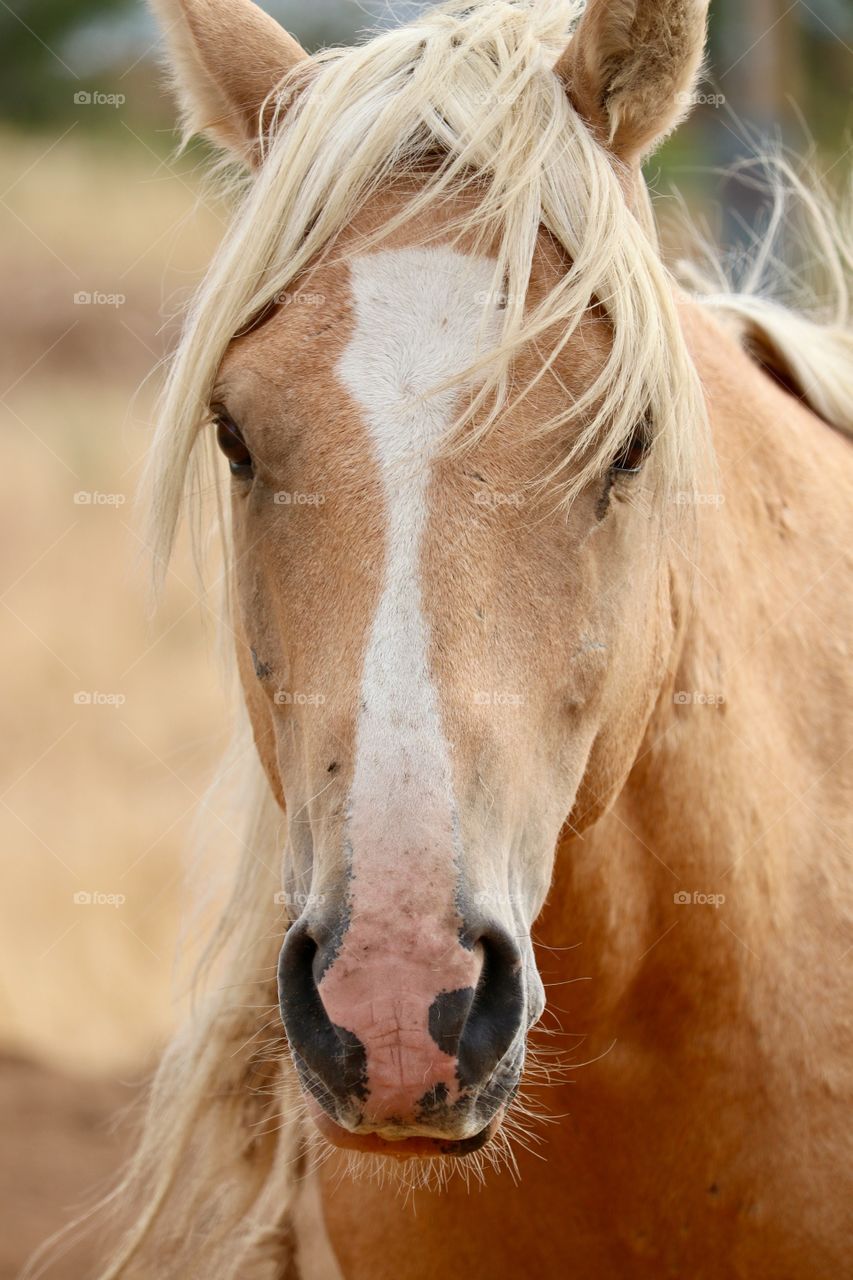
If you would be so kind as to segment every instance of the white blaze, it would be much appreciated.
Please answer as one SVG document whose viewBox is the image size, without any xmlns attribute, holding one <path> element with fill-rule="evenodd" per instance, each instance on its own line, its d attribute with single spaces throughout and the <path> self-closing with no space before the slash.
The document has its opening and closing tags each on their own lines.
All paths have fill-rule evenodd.
<svg viewBox="0 0 853 1280">
<path fill-rule="evenodd" d="M 439 248 L 385 251 L 355 259 L 351 265 L 355 328 L 338 370 L 369 434 L 382 482 L 386 521 L 384 579 L 364 658 L 353 781 L 349 799 L 346 834 L 350 850 L 349 919 L 340 950 L 321 980 L 321 998 L 334 1025 L 346 1028 L 365 1046 L 369 1095 L 364 1114 L 369 1124 L 410 1115 L 426 1091 L 439 1088 L 450 1103 L 459 1095 L 455 1058 L 439 1048 L 429 1029 L 430 1010 L 441 992 L 475 988 L 482 960 L 459 940 L 456 819 L 450 751 L 443 731 L 438 694 L 430 675 L 429 628 L 422 606 L 421 562 L 432 462 L 438 440 L 452 423 L 460 400 L 459 386 L 418 401 L 418 397 L 465 370 L 475 358 L 492 281 L 493 262 Z"/>
<path fill-rule="evenodd" d="M 438 697 L 429 672 L 429 628 L 423 614 L 420 563 L 432 459 L 438 440 L 452 423 L 461 399 L 458 385 L 418 402 L 416 398 L 463 371 L 476 357 L 479 342 L 494 337 L 482 328 L 493 284 L 494 260 L 465 256 L 447 247 L 385 250 L 352 260 L 351 269 L 356 328 L 339 367 L 339 375 L 362 411 L 381 473 L 387 515 L 385 580 L 365 656 L 354 781 L 350 799 L 351 820 L 356 834 L 363 805 L 369 808 L 375 838 L 378 823 L 399 838 L 446 836 L 452 848 L 453 798 L 449 749 L 442 730 Z"/>
</svg>

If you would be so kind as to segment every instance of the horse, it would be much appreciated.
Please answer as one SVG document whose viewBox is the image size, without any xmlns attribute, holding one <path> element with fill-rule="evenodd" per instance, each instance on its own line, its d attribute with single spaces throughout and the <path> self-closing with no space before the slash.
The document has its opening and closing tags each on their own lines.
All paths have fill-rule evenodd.
<svg viewBox="0 0 853 1280">
<path fill-rule="evenodd" d="M 103 1276 L 421 1280 L 437 1275 L 719 1280 L 843 1275 L 849 1259 L 851 882 L 846 843 L 845 513 L 852 471 L 853 361 L 844 278 L 851 260 L 832 207 L 803 188 L 816 261 L 829 281 L 822 312 L 798 313 L 759 288 L 689 287 L 664 260 L 642 164 L 687 111 L 702 67 L 707 0 L 456 0 L 355 47 L 311 56 L 250 0 L 156 0 L 187 136 L 205 134 L 239 173 L 237 213 L 190 310 L 167 377 L 147 474 L 154 562 L 164 570 L 184 501 L 222 531 L 227 611 L 245 713 L 227 767 L 239 808 L 240 867 L 211 951 L 216 979 L 163 1056 L 137 1154 L 115 1197 L 132 1219 Z M 785 276 L 765 243 L 756 280 Z"/>
</svg>

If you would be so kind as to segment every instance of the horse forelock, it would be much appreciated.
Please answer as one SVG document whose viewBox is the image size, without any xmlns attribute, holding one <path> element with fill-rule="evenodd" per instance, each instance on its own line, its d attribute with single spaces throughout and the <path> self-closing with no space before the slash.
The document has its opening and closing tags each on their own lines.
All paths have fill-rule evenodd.
<svg viewBox="0 0 853 1280">
<path fill-rule="evenodd" d="M 476 417 L 483 434 L 530 388 L 516 385 L 512 371 L 521 353 L 537 342 L 542 353 L 536 379 L 561 356 L 590 308 L 600 308 L 613 332 L 613 353 L 585 393 L 536 427 L 542 435 L 561 432 L 571 443 L 544 477 L 567 504 L 600 472 L 645 417 L 654 424 L 661 477 L 673 486 L 685 482 L 705 437 L 704 401 L 678 325 L 675 303 L 646 218 L 628 204 L 617 164 L 594 140 L 551 68 L 578 8 L 514 4 L 478 4 L 438 11 L 354 49 L 318 55 L 307 74 L 302 65 L 278 89 L 282 113 L 259 172 L 196 300 L 170 370 L 148 474 L 153 540 L 164 562 L 178 517 L 188 466 L 203 465 L 203 451 L 197 447 L 218 367 L 232 339 L 249 328 L 318 262 L 335 258 L 341 234 L 382 190 L 407 182 L 413 194 L 390 222 L 366 232 L 361 251 L 378 248 L 403 222 L 441 224 L 442 237 L 472 238 L 494 249 L 489 291 L 506 299 L 491 345 L 477 352 L 475 368 L 453 371 L 459 383 L 478 373 L 481 383 L 454 425 L 459 432 Z M 542 227 L 565 257 L 567 270 L 534 310 L 526 304 Z M 458 202 L 455 216 L 443 214 L 463 192 L 476 198 Z"/>
</svg>

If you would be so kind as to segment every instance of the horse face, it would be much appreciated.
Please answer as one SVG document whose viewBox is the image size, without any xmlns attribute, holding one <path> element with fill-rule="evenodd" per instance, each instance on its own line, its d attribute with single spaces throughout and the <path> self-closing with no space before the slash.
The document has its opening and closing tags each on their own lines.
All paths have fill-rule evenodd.
<svg viewBox="0 0 853 1280">
<path fill-rule="evenodd" d="M 623 783 L 653 707 L 670 625 L 651 482 L 655 459 L 639 474 L 605 473 L 565 511 L 540 480 L 566 451 L 566 440 L 537 436 L 536 425 L 590 385 L 608 352 L 609 332 L 600 316 L 586 317 L 554 370 L 475 443 L 450 449 L 445 438 L 467 390 L 451 380 L 474 361 L 504 301 L 491 293 L 493 264 L 488 255 L 404 228 L 371 252 L 358 252 L 357 240 L 395 212 L 388 196 L 366 209 L 333 260 L 315 268 L 262 325 L 233 343 L 221 368 L 214 402 L 227 448 L 239 432 L 252 461 L 234 459 L 233 516 L 241 671 L 259 752 L 288 818 L 285 888 L 293 919 L 281 953 L 279 979 L 283 1018 L 294 1059 L 318 1122 L 335 1142 L 400 1153 L 467 1152 L 490 1136 L 518 1086 L 528 1030 L 544 1009 L 529 933 L 547 893 L 558 836 L 568 818 L 576 830 L 593 822 Z M 533 273 L 529 304 L 553 287 L 566 265 L 543 237 Z M 518 369 L 523 385 L 536 367 Z"/>
</svg>

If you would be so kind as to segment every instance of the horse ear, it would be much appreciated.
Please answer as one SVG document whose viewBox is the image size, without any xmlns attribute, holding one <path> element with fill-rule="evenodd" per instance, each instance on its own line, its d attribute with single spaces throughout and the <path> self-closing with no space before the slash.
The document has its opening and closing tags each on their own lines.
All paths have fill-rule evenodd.
<svg viewBox="0 0 853 1280">
<path fill-rule="evenodd" d="M 250 0 L 149 0 L 163 32 L 186 135 L 202 133 L 252 167 L 260 162 L 261 109 L 266 97 L 296 63 L 308 56 L 298 43 L 273 19 Z"/>
<path fill-rule="evenodd" d="M 623 161 L 637 165 L 687 114 L 703 56 L 709 0 L 589 0 L 580 22 L 556 68 L 574 105 L 600 139 Z"/>
</svg>

